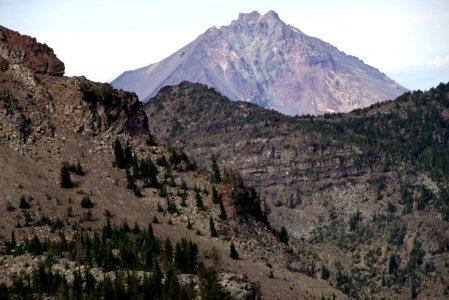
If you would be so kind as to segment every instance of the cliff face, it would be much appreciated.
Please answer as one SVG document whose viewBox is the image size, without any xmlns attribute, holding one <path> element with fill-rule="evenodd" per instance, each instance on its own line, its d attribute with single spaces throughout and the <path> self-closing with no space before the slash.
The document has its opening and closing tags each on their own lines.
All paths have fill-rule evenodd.
<svg viewBox="0 0 449 300">
<path fill-rule="evenodd" d="M 132 134 L 136 132 L 144 133 L 148 131 L 147 118 L 136 95 L 132 93 L 113 89 L 110 85 L 91 82 L 83 77 L 66 78 L 62 76 L 64 72 L 64 65 L 47 45 L 39 43 L 33 38 L 20 34 L 0 26 L 0 95 L 1 99 L 0 106 L 0 140 L 7 144 L 14 150 L 30 154 L 40 152 L 34 143 L 46 142 L 55 143 L 69 131 L 101 139 L 111 137 L 116 134 Z"/>
<path fill-rule="evenodd" d="M 308 36 L 296 28 L 284 23 L 275 12 L 270 11 L 263 16 L 258 13 L 242 14 L 228 26 L 210 28 L 195 40 L 175 53 L 158 63 L 132 71 L 125 72 L 112 82 L 113 86 L 136 92 L 142 100 L 146 101 L 165 85 L 175 85 L 185 80 L 206 84 L 232 100 L 240 100 L 254 103 L 266 108 L 271 108 L 288 115 L 319 114 L 330 112 L 345 112 L 381 101 L 394 98 L 407 90 L 378 70 L 365 64 L 357 58 L 347 55 L 331 45 L 316 38 Z"/>
<path fill-rule="evenodd" d="M 0 26 L 0 44 L 1 58 L 0 62 L 1 70 L 4 71 L 16 68 L 16 64 L 24 63 L 32 73 L 45 74 L 60 76 L 64 74 L 65 68 L 64 63 L 57 58 L 52 49 L 45 44 L 38 43 L 35 38 L 30 37 L 8 29 L 4 27 Z"/>
</svg>

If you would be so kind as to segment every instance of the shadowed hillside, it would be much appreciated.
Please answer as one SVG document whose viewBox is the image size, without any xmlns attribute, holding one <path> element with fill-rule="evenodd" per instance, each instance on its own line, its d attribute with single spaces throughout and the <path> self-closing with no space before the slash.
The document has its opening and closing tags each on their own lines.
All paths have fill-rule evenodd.
<svg viewBox="0 0 449 300">
<path fill-rule="evenodd" d="M 447 123 L 446 103 L 449 98 L 445 84 L 426 92 L 407 93 L 396 100 L 351 113 L 332 116 L 292 118 L 243 102 L 232 102 L 206 86 L 184 82 L 177 86 L 163 88 L 145 107 L 151 128 L 159 139 L 165 139 L 171 144 L 182 148 L 201 166 L 206 167 L 211 155 L 215 156 L 223 171 L 236 170 L 241 173 L 244 181 L 258 189 L 271 210 L 269 219 L 275 228 L 286 227 L 300 261 L 290 261 L 290 269 L 310 275 L 324 278 L 347 294 L 355 297 L 372 294 L 406 298 L 424 295 L 431 297 L 443 297 L 447 292 L 447 270 L 444 262 L 447 258 L 448 242 L 446 175 Z"/>
</svg>

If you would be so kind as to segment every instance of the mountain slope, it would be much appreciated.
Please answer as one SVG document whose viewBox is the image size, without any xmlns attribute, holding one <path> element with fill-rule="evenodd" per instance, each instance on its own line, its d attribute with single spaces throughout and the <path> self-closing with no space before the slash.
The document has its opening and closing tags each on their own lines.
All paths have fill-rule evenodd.
<svg viewBox="0 0 449 300">
<path fill-rule="evenodd" d="M 281 21 L 275 12 L 269 11 L 264 16 L 258 13 L 242 14 L 228 26 L 224 26 L 218 29 L 214 27 L 209 29 L 195 40 L 175 53 L 158 63 L 132 71 L 125 72 L 112 82 L 112 86 L 136 92 L 141 100 L 146 101 L 164 86 L 177 84 L 184 80 L 206 84 L 232 100 L 241 100 L 255 103 L 266 108 L 271 108 L 288 115 L 303 114 L 321 114 L 329 112 L 345 112 L 358 108 L 365 107 L 376 102 L 394 98 L 407 90 L 374 68 L 365 64 L 356 57 L 346 55 L 331 45 L 320 40 L 306 35 L 299 30 Z"/>
<path fill-rule="evenodd" d="M 447 294 L 448 273 L 444 262 L 449 256 L 449 225 L 447 221 L 448 193 L 444 191 L 447 184 L 445 153 L 441 149 L 447 149 L 448 114 L 446 104 L 449 97 L 446 84 L 425 93 L 419 92 L 406 94 L 399 99 L 347 114 L 318 117 L 291 117 L 244 102 L 232 102 L 204 85 L 185 82 L 164 88 L 145 105 L 150 127 L 157 137 L 184 149 L 201 167 L 209 167 L 211 154 L 215 156 L 223 171 L 237 170 L 247 183 L 257 188 L 271 210 L 269 220 L 275 228 L 286 227 L 295 252 L 301 257 L 299 261 L 289 261 L 289 268 L 316 277 L 321 276 L 350 296 L 372 295 L 406 299 L 417 296 L 441 299 Z"/>
<path fill-rule="evenodd" d="M 51 49 L 30 38 L 2 27 L 0 31 L 0 66 L 0 208 L 0 295 L 11 298 L 74 298 L 78 297 L 123 299 L 142 297 L 145 276 L 157 275 L 158 263 L 166 279 L 174 268 L 179 283 L 184 287 L 184 299 L 192 299 L 201 292 L 200 265 L 195 263 L 192 270 L 182 271 L 183 237 L 197 245 L 197 255 L 191 245 L 189 252 L 200 262 L 219 271 L 219 285 L 213 286 L 215 292 L 222 286 L 229 291 L 233 299 L 259 299 L 260 295 L 272 299 L 319 298 L 322 294 L 342 296 L 340 292 L 327 283 L 289 269 L 285 262 L 296 259 L 287 246 L 276 238 L 267 226 L 249 217 L 243 220 L 234 198 L 252 190 L 224 182 L 212 183 L 208 172 L 193 169 L 186 156 L 172 148 L 149 142 L 148 120 L 136 94 L 113 89 L 110 85 L 92 82 L 83 77 L 63 77 L 63 64 L 56 69 L 34 68 L 34 60 L 48 66 L 50 60 L 58 61 Z M 118 168 L 117 140 L 121 142 L 128 170 Z M 223 221 L 221 206 L 212 202 L 213 186 L 220 195 L 227 218 Z M 180 291 L 172 281 L 165 280 L 164 293 Z M 239 260 L 228 257 L 231 243 L 237 248 Z M 72 184 L 62 188 L 62 179 L 67 172 Z M 210 219 L 214 222 L 218 237 L 210 236 Z M 148 173 L 156 174 L 157 184 L 147 178 Z M 162 277 L 152 288 L 162 288 Z M 204 207 L 197 206 L 199 196 Z M 249 196 L 242 200 L 254 200 Z M 190 296 L 185 296 L 187 288 Z"/>
</svg>

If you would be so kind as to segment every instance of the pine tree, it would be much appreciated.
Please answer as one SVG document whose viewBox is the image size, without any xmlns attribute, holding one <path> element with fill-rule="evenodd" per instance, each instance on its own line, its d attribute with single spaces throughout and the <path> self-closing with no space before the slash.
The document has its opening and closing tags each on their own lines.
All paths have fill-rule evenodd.
<svg viewBox="0 0 449 300">
<path fill-rule="evenodd" d="M 125 148 L 124 155 L 124 161 L 127 166 L 128 166 L 132 165 L 133 161 L 133 158 L 132 149 L 128 141 L 127 144 Z"/>
<path fill-rule="evenodd" d="M 178 281 L 176 272 L 172 266 L 171 266 L 168 270 L 166 274 L 166 278 L 164 282 L 163 289 L 163 295 L 164 299 L 178 299 L 180 291 L 180 286 Z"/>
<path fill-rule="evenodd" d="M 279 232 L 274 229 L 273 228 L 273 233 L 277 236 L 280 241 L 286 244 L 288 244 L 289 238 L 288 233 L 284 226 L 282 226 Z"/>
<path fill-rule="evenodd" d="M 180 188 L 181 190 L 186 191 L 188 190 L 188 187 L 185 181 L 184 180 L 183 178 L 181 181 Z"/>
<path fill-rule="evenodd" d="M 219 216 L 221 220 L 225 220 L 227 219 L 227 215 L 225 210 L 223 202 L 220 200 L 219 204 L 220 206 L 220 212 Z"/>
<path fill-rule="evenodd" d="M 191 223 L 189 218 L 187 224 L 186 228 L 190 230 L 191 229 L 193 228 Z"/>
<path fill-rule="evenodd" d="M 221 180 L 221 176 L 219 168 L 216 160 L 215 155 L 212 154 L 211 157 L 211 177 L 212 175 L 211 182 L 214 183 L 219 183 Z"/>
<path fill-rule="evenodd" d="M 61 187 L 64 188 L 73 188 L 74 185 L 71 179 L 70 174 L 69 165 L 67 162 L 63 162 L 61 169 L 60 178 L 61 176 Z"/>
<path fill-rule="evenodd" d="M 125 158 L 125 154 L 121 144 L 119 140 L 117 139 L 116 139 L 113 144 L 115 159 L 115 164 L 118 168 L 123 169 L 127 168 L 126 167 Z"/>
<path fill-rule="evenodd" d="M 152 272 L 152 274 L 150 282 L 150 295 L 153 297 L 149 299 L 162 299 L 162 282 L 163 276 L 159 263 L 155 261 Z"/>
<path fill-rule="evenodd" d="M 230 258 L 234 259 L 238 259 L 239 257 L 239 255 L 237 251 L 233 242 L 231 242 L 230 249 Z"/>
<path fill-rule="evenodd" d="M 321 270 L 321 277 L 324 281 L 325 280 L 329 279 L 330 275 L 330 273 L 326 266 L 324 265 L 322 265 Z"/>
<path fill-rule="evenodd" d="M 181 194 L 180 192 L 181 202 L 181 206 L 186 207 L 187 207 L 187 201 L 186 203 L 187 195 L 187 194 L 184 190 Z"/>
<path fill-rule="evenodd" d="M 91 200 L 89 196 L 86 196 L 82 198 L 81 202 L 81 206 L 86 209 L 89 209 L 94 207 L 94 204 Z"/>
<path fill-rule="evenodd" d="M 147 138 L 146 141 L 147 145 L 151 147 L 152 146 L 157 146 L 156 142 L 155 142 L 154 138 L 151 133 L 149 133 Z"/>
<path fill-rule="evenodd" d="M 137 197 L 141 198 L 143 196 L 141 192 L 141 189 L 136 185 L 134 189 L 134 195 Z"/>
<path fill-rule="evenodd" d="M 128 168 L 127 167 L 125 171 L 125 175 L 127 182 L 127 188 L 131 190 L 137 189 L 136 188 L 136 186 L 134 178 L 131 174 Z"/>
<path fill-rule="evenodd" d="M 19 204 L 19 208 L 22 209 L 29 209 L 31 206 L 29 202 L 27 201 L 25 196 L 23 194 L 20 198 Z"/>
<path fill-rule="evenodd" d="M 218 237 L 218 234 L 216 230 L 212 216 L 210 216 L 209 223 L 210 227 L 210 231 L 211 237 Z"/>
<path fill-rule="evenodd" d="M 198 189 L 195 193 L 196 205 L 200 210 L 205 210 L 205 207 L 201 196 L 198 191 Z"/>
<path fill-rule="evenodd" d="M 76 171 L 76 175 L 82 176 L 86 173 L 83 170 L 83 169 L 80 163 L 79 159 L 77 160 Z"/>
<path fill-rule="evenodd" d="M 219 204 L 220 200 L 221 200 L 221 196 L 216 189 L 214 185 L 212 188 L 212 202 L 215 204 Z"/>
<path fill-rule="evenodd" d="M 201 299 L 206 300 L 217 300 L 215 299 L 225 300 L 230 299 L 229 295 L 223 287 L 221 286 L 218 275 L 216 270 L 212 268 L 207 268 L 201 265 L 198 271 L 199 282 L 200 294 Z"/>
<path fill-rule="evenodd" d="M 167 204 L 167 210 L 168 212 L 174 214 L 172 213 L 177 213 L 178 211 L 178 210 L 175 203 L 173 199 L 171 199 L 168 197 L 166 198 Z"/>
</svg>

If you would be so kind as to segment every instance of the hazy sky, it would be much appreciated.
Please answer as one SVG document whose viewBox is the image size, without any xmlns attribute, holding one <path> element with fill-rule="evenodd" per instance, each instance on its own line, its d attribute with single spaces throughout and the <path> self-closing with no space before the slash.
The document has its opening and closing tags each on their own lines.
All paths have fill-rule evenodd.
<svg viewBox="0 0 449 300">
<path fill-rule="evenodd" d="M 228 25 L 242 12 L 248 13 L 254 10 L 264 13 L 269 10 L 277 11 L 282 20 L 309 35 L 317 37 L 332 44 L 345 53 L 356 56 L 385 73 L 399 83 L 410 89 L 427 89 L 439 83 L 449 81 L 449 0 L 375 0 L 371 1 L 343 0 L 286 1 L 282 0 L 166 0 L 162 1 L 148 0 L 109 0 L 105 1 L 69 0 L 0 0 L 0 24 L 24 34 L 33 36 L 52 47 L 66 66 L 66 75 L 85 75 L 90 79 L 98 81 L 110 81 L 126 70 L 142 67 L 159 61 L 193 40 L 210 27 Z"/>
</svg>

